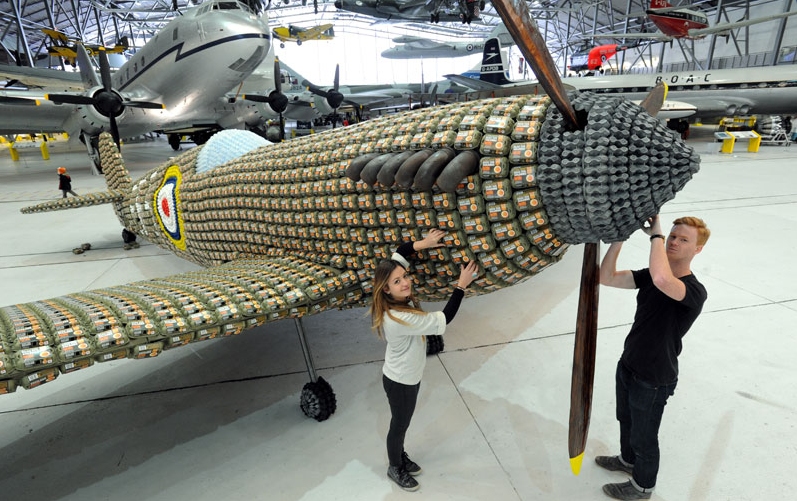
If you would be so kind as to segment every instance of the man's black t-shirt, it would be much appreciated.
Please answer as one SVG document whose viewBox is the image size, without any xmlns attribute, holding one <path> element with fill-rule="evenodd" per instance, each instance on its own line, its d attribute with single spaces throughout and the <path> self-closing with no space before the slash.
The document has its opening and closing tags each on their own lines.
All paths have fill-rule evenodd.
<svg viewBox="0 0 797 501">
<path fill-rule="evenodd" d="M 657 386 L 677 382 L 678 372 L 678 356 L 682 349 L 682 338 L 702 311 L 702 307 L 707 297 L 706 289 L 693 274 L 679 278 L 686 285 L 686 294 L 683 300 L 677 301 L 667 296 L 654 285 L 648 268 L 632 272 L 636 286 L 639 290 L 637 296 L 637 307 L 633 325 L 625 341 L 624 350 L 621 359 L 626 368 L 644 381 Z"/>
</svg>

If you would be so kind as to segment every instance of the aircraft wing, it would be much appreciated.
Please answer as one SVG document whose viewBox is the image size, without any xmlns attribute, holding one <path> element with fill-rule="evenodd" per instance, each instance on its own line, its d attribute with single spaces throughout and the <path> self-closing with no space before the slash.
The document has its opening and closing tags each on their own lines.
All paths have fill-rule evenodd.
<svg viewBox="0 0 797 501">
<path fill-rule="evenodd" d="M 299 31 L 296 35 L 298 39 L 305 41 L 306 40 L 313 40 L 329 39 L 333 38 L 325 34 L 325 32 L 334 26 L 331 24 L 323 24 Z"/>
<path fill-rule="evenodd" d="M 797 11 L 790 11 L 763 17 L 730 23 L 719 24 L 700 29 L 692 29 L 688 30 L 689 37 L 697 38 L 712 34 L 719 33 L 742 27 L 788 17 L 797 14 Z"/>
<path fill-rule="evenodd" d="M 41 31 L 55 42 L 60 44 L 65 45 L 71 42 L 66 34 L 57 30 L 46 28 L 42 28 Z"/>
<path fill-rule="evenodd" d="M 615 40 L 622 39 L 636 39 L 643 40 L 668 41 L 672 40 L 674 38 L 663 33 L 657 32 L 659 33 L 618 33 L 588 34 L 580 35 L 581 38 L 586 39 L 611 39 Z"/>
<path fill-rule="evenodd" d="M 84 91 L 85 87 L 82 81 L 80 73 L 74 72 L 69 72 L 58 70 L 39 68 L 22 67 L 0 64 L 0 80 L 6 81 L 6 87 L 12 84 L 29 87 L 44 88 L 54 91 Z"/>
<path fill-rule="evenodd" d="M 449 80 L 465 87 L 479 91 L 486 91 L 500 88 L 500 85 L 473 78 L 467 77 L 457 74 L 448 74 L 443 76 Z"/>
<path fill-rule="evenodd" d="M 100 362 L 124 358 L 149 358 L 169 349 L 208 339 L 239 334 L 245 329 L 287 317 L 300 317 L 357 303 L 363 298 L 363 289 L 356 272 L 345 267 L 323 266 L 293 254 L 289 256 L 244 258 L 206 269 L 114 287 L 76 293 L 49 299 L 0 308 L 0 394 L 13 391 L 19 386 L 32 388 L 66 374 Z"/>
<path fill-rule="evenodd" d="M 21 92 L 12 93 L 8 91 L 0 93 L 0 134 L 48 133 L 64 132 L 63 124 L 74 108 L 70 106 L 60 106 L 42 99 L 37 101 L 37 97 Z"/>
<path fill-rule="evenodd" d="M 405 42 L 403 46 L 419 49 L 453 48 L 452 44 L 434 41 L 432 40 L 419 38 L 412 41 Z"/>
</svg>

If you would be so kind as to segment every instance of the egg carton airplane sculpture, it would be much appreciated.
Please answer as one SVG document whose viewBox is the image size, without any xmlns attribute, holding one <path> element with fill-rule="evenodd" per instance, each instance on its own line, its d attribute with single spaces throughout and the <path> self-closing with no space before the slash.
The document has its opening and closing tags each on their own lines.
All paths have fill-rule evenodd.
<svg viewBox="0 0 797 501">
<path fill-rule="evenodd" d="M 238 334 L 247 329 L 288 317 L 295 319 L 311 380 L 302 391 L 301 406 L 306 415 L 322 421 L 337 409 L 330 385 L 315 373 L 300 318 L 337 308 L 364 307 L 370 303 L 373 269 L 381 259 L 389 258 L 402 241 L 420 238 L 433 227 L 446 230 L 445 247 L 420 251 L 413 276 L 418 297 L 425 302 L 447 300 L 461 263 L 477 261 L 481 271 L 467 293 L 481 296 L 525 281 L 558 262 L 570 246 L 584 243 L 594 251 L 597 243 L 625 240 L 679 191 L 699 168 L 699 156 L 676 135 L 639 106 L 619 97 L 576 91 L 566 96 L 579 126 L 563 112 L 562 96 L 553 91 L 551 97 L 528 95 L 485 99 L 411 111 L 276 144 L 244 131 L 225 131 L 132 181 L 110 134 L 101 135 L 101 158 L 108 191 L 42 203 L 22 212 L 50 211 L 110 202 L 120 222 L 126 242 L 139 236 L 205 268 L 197 271 L 0 308 L 0 393 L 33 388 L 94 364 L 125 358 L 141 359 L 196 342 Z M 591 379 L 572 393 L 587 396 L 586 415 L 572 420 L 571 458 L 583 453 L 591 390 Z M 591 266 L 597 310 L 596 266 Z"/>
</svg>

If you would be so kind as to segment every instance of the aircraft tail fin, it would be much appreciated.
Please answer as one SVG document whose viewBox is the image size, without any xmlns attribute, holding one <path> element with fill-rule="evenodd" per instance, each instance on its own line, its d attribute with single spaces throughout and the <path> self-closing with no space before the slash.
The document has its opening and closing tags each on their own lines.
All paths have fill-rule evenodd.
<svg viewBox="0 0 797 501">
<path fill-rule="evenodd" d="M 482 63 L 480 69 L 480 80 L 498 85 L 505 85 L 513 83 L 507 77 L 507 72 L 500 42 L 497 38 L 491 38 L 485 42 L 483 53 Z"/>
</svg>

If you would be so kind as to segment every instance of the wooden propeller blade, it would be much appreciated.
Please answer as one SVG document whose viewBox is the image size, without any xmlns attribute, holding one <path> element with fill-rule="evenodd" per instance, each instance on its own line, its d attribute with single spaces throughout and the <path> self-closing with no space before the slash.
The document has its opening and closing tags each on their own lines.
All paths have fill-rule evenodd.
<svg viewBox="0 0 797 501">
<path fill-rule="evenodd" d="M 530 15 L 525 1 L 513 0 L 494 0 L 492 3 L 511 35 L 534 72 L 540 83 L 552 100 L 554 104 L 574 128 L 579 127 L 575 112 L 570 102 L 553 60 L 547 49 L 546 43 Z"/>
<path fill-rule="evenodd" d="M 599 243 L 587 243 L 585 249 L 576 331 L 571 392 L 571 408 L 569 426 L 569 449 L 572 468 L 575 474 L 579 474 L 586 443 L 591 408 L 595 361 L 599 278 Z M 542 36 L 530 16 L 525 2 L 520 0 L 492 0 L 493 5 L 524 56 L 532 68 L 540 83 L 569 124 L 575 129 L 579 128 L 577 117 Z"/>
<path fill-rule="evenodd" d="M 596 349 L 599 285 L 599 243 L 586 243 L 584 252 L 575 338 L 571 387 L 571 403 L 570 410 L 568 444 L 571 468 L 575 476 L 579 474 L 586 445 L 592 402 Z"/>
<path fill-rule="evenodd" d="M 655 118 L 662 107 L 668 92 L 668 88 L 667 84 L 663 82 L 659 82 L 648 94 L 640 104 L 641 107 L 649 114 Z"/>
</svg>

